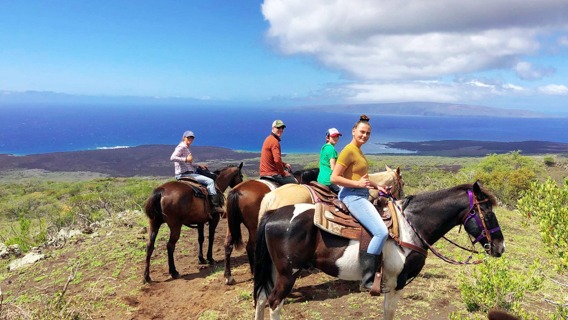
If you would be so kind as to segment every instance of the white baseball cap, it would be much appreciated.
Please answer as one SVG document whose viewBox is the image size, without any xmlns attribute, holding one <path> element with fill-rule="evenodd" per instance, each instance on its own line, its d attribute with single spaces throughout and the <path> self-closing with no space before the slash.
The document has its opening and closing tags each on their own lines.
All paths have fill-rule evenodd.
<svg viewBox="0 0 568 320">
<path fill-rule="evenodd" d="M 333 137 L 338 135 L 341 136 L 343 135 L 335 128 L 331 128 L 326 131 L 326 136 L 329 137 Z"/>
</svg>

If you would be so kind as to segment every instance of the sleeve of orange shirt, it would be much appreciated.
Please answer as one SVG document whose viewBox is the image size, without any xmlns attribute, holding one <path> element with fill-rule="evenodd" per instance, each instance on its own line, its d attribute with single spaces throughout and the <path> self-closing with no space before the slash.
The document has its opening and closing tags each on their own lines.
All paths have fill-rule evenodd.
<svg viewBox="0 0 568 320">
<path fill-rule="evenodd" d="M 281 148 L 279 143 L 275 143 L 272 147 L 272 151 L 274 162 L 278 171 L 280 175 L 284 175 L 284 167 L 283 169 L 284 164 L 281 157 Z"/>
</svg>

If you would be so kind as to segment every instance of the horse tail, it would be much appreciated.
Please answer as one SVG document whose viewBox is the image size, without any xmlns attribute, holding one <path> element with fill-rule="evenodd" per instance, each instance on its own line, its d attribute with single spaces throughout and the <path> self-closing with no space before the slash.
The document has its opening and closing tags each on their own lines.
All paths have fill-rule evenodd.
<svg viewBox="0 0 568 320">
<path fill-rule="evenodd" d="M 272 274 L 273 264 L 268 248 L 266 240 L 266 234 L 265 227 L 271 216 L 275 211 L 269 212 L 262 218 L 257 231 L 256 238 L 255 260 L 254 269 L 254 300 L 256 305 L 258 299 L 263 292 L 268 297 L 271 291 L 274 286 L 274 282 Z"/>
<path fill-rule="evenodd" d="M 152 220 L 156 219 L 157 217 L 161 217 L 162 213 L 161 202 L 162 192 L 165 190 L 161 187 L 154 189 L 151 195 L 146 202 L 145 207 L 145 212 L 148 218 Z"/>
<path fill-rule="evenodd" d="M 264 195 L 264 197 L 261 202 L 259 212 L 258 218 L 260 219 L 269 211 L 273 204 L 276 198 L 276 193 L 272 191 Z"/>
<path fill-rule="evenodd" d="M 226 210 L 229 231 L 231 234 L 231 244 L 238 248 L 242 247 L 243 243 L 242 239 L 241 228 L 240 226 L 243 221 L 242 213 L 239 204 L 239 199 L 241 195 L 240 190 L 231 190 L 228 196 Z"/>
</svg>

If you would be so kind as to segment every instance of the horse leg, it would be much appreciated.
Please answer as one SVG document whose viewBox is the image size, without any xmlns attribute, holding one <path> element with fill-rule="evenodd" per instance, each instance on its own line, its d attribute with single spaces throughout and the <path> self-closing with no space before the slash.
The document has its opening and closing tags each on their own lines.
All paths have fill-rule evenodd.
<svg viewBox="0 0 568 320">
<path fill-rule="evenodd" d="M 146 260 L 144 274 L 144 278 L 143 283 L 147 283 L 151 282 L 150 273 L 150 259 L 152 254 L 155 247 L 155 241 L 161 224 L 151 219 L 149 221 L 149 238 L 147 243 L 146 254 Z"/>
<path fill-rule="evenodd" d="M 384 303 L 384 314 L 383 319 L 386 320 L 393 320 L 397 306 L 399 300 L 402 295 L 402 290 L 397 290 L 391 289 L 391 291 L 385 294 Z"/>
<path fill-rule="evenodd" d="M 225 283 L 227 285 L 234 285 L 236 282 L 234 278 L 232 277 L 230 263 L 230 259 L 233 249 L 233 245 L 231 244 L 232 240 L 232 237 L 229 229 L 227 229 L 226 239 L 224 244 L 225 250 L 225 269 L 224 273 Z"/>
<path fill-rule="evenodd" d="M 251 230 L 252 228 L 248 230 L 249 232 L 249 236 L 246 248 L 249 263 L 250 267 L 251 274 L 254 274 L 254 255 L 256 246 L 255 242 L 256 238 L 256 227 L 255 230 Z"/>
<path fill-rule="evenodd" d="M 264 317 L 265 307 L 268 301 L 268 297 L 266 295 L 264 291 L 262 291 L 257 299 L 255 309 L 255 320 L 264 320 Z"/>
<path fill-rule="evenodd" d="M 291 291 L 295 282 L 295 278 L 290 269 L 290 272 L 286 274 L 277 273 L 276 281 L 273 289 L 268 299 L 268 303 L 271 309 L 270 314 L 271 320 L 280 320 L 280 315 L 283 304 L 285 299 Z"/>
<path fill-rule="evenodd" d="M 173 279 L 178 279 L 180 276 L 175 267 L 174 260 L 174 254 L 175 246 L 180 237 L 181 231 L 181 224 L 177 226 L 170 226 L 170 238 L 167 245 L 168 256 L 169 272 L 171 275 Z"/>
<path fill-rule="evenodd" d="M 204 224 L 199 224 L 197 230 L 198 228 L 198 234 L 199 252 L 198 254 L 199 264 L 207 264 L 207 262 L 203 257 L 203 253 L 204 233 Z"/>
<path fill-rule="evenodd" d="M 213 213 L 213 217 L 209 222 L 209 239 L 207 256 L 207 260 L 211 266 L 212 265 L 216 263 L 216 262 L 213 258 L 212 250 L 214 241 L 215 231 L 216 227 L 218 224 L 220 217 L 221 216 L 217 213 Z"/>
</svg>

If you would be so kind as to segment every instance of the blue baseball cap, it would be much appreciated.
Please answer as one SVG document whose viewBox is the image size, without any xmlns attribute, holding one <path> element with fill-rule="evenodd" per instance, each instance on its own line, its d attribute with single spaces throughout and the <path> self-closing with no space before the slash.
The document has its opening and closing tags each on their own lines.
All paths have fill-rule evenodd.
<svg viewBox="0 0 568 320">
<path fill-rule="evenodd" d="M 188 130 L 189 131 L 185 131 L 183 135 L 183 137 L 195 137 L 193 132 Z"/>
</svg>

